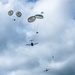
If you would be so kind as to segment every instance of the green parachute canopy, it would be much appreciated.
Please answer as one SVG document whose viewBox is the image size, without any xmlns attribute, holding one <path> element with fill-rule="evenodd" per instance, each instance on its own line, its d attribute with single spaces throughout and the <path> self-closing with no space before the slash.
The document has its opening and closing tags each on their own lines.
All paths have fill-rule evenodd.
<svg viewBox="0 0 75 75">
<path fill-rule="evenodd" d="M 16 14 L 17 17 L 21 17 L 22 15 L 23 14 L 19 11 L 17 11 Z"/>
<path fill-rule="evenodd" d="M 14 12 L 13 10 L 9 10 L 8 13 L 9 16 L 12 16 Z"/>
<path fill-rule="evenodd" d="M 36 19 L 36 17 L 34 16 L 32 16 L 28 18 L 28 22 L 31 23 L 35 21 Z"/>
<path fill-rule="evenodd" d="M 34 16 L 38 19 L 43 19 L 44 18 L 43 15 L 39 14 L 37 14 Z"/>
</svg>

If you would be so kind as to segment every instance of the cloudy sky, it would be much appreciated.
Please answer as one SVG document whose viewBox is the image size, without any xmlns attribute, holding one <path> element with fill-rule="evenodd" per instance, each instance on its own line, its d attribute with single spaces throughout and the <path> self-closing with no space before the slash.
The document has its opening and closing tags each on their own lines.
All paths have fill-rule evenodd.
<svg viewBox="0 0 75 75">
<path fill-rule="evenodd" d="M 75 75 L 75 0 L 0 0 L 0 75 Z M 27 19 L 31 16 L 33 16 L 36 14 L 41 14 L 41 12 L 45 12 L 42 15 L 45 17 L 42 19 L 36 19 L 35 22 L 31 23 L 28 23 Z M 33 46 L 27 46 L 25 45 L 30 43 L 30 40 L 33 40 L 34 43 L 38 43 L 38 44 L 32 47 Z M 21 11 L 22 12 L 22 16 L 18 18 L 15 14 L 17 11 Z M 14 13 L 12 16 L 10 16 L 8 15 L 8 11 L 13 9 Z M 47 67 L 49 70 L 50 71 L 44 72 L 44 71 Z M 40 33 L 36 34 L 37 30 Z M 16 19 L 16 21 L 12 20 L 15 19 Z M 54 58 L 51 57 L 55 56 L 54 57 Z"/>
</svg>

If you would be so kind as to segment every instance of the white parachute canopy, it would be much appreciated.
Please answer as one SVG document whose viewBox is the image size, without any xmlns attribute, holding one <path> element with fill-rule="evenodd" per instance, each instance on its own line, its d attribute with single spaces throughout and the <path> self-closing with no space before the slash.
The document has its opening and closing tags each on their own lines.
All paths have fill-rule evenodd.
<svg viewBox="0 0 75 75">
<path fill-rule="evenodd" d="M 12 16 L 14 12 L 13 10 L 9 10 L 8 13 L 9 16 Z"/>
</svg>

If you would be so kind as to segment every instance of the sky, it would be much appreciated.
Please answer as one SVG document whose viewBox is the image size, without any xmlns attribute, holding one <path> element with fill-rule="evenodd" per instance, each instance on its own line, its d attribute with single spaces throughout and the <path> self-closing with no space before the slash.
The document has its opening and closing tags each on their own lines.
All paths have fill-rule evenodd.
<svg viewBox="0 0 75 75">
<path fill-rule="evenodd" d="M 0 0 L 0 75 L 75 75 L 75 0 Z M 26 20 L 31 16 L 33 16 L 37 14 L 41 14 L 41 12 L 45 12 L 42 15 L 45 17 L 42 19 L 37 19 L 32 23 L 30 23 Z M 33 46 L 26 46 L 26 44 L 30 44 L 32 42 L 29 40 L 33 40 L 34 43 L 39 43 Z M 15 13 L 11 16 L 7 15 L 9 10 L 13 10 L 14 12 Z M 21 17 L 17 17 L 16 14 L 17 11 L 21 11 L 22 15 Z M 49 71 L 45 72 L 43 72 L 47 69 L 49 69 Z M 38 34 L 35 33 L 38 31 Z M 13 20 L 16 19 L 16 21 Z M 54 55 L 54 59 L 53 57 Z"/>
</svg>

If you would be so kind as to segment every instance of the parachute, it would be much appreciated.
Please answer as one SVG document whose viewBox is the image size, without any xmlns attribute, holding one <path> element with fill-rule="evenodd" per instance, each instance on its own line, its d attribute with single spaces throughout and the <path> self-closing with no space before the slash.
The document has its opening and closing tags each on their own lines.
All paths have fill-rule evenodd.
<svg viewBox="0 0 75 75">
<path fill-rule="evenodd" d="M 21 17 L 22 15 L 23 14 L 19 11 L 18 11 L 14 14 L 18 17 Z M 15 13 L 14 12 L 13 10 L 9 10 L 8 13 L 9 16 L 11 16 Z M 16 21 L 16 19 L 12 19 L 15 21 Z"/>
<path fill-rule="evenodd" d="M 42 14 L 45 12 L 41 12 L 41 14 L 36 14 L 32 16 L 31 16 L 26 20 L 30 23 L 32 23 L 37 19 L 43 19 L 44 17 Z M 38 31 L 38 24 L 34 26 L 36 31 L 36 34 L 40 33 Z"/>
<path fill-rule="evenodd" d="M 16 14 L 17 17 L 21 17 L 22 15 L 23 14 L 19 11 L 17 11 Z"/>
<path fill-rule="evenodd" d="M 15 11 L 11 10 L 9 12 L 8 10 L 8 15 L 11 16 L 12 16 L 14 12 Z"/>
<path fill-rule="evenodd" d="M 36 19 L 36 17 L 34 16 L 32 16 L 28 18 L 28 22 L 31 23 L 35 21 Z"/>
<path fill-rule="evenodd" d="M 43 19 L 44 18 L 43 15 L 37 14 L 34 16 L 38 19 Z"/>
</svg>

